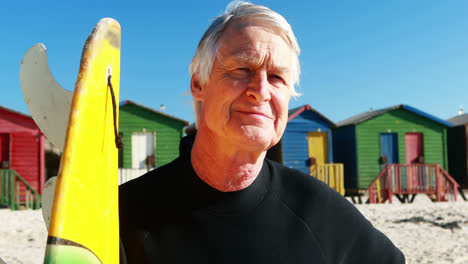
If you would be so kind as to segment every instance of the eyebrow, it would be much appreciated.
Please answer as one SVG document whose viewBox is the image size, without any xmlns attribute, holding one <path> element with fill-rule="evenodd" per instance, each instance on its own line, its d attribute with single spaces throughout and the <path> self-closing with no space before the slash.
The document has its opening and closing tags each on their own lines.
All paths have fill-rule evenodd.
<svg viewBox="0 0 468 264">
<path fill-rule="evenodd" d="M 257 56 L 252 53 L 243 51 L 237 51 L 239 52 L 234 52 L 225 56 L 226 60 L 223 64 L 227 65 L 227 66 L 231 65 L 235 63 L 242 63 L 250 66 L 251 65 L 258 65 L 258 61 Z M 281 73 L 286 73 L 291 72 L 290 67 L 286 67 L 282 66 L 269 64 L 269 68 L 275 71 L 277 71 Z"/>
</svg>

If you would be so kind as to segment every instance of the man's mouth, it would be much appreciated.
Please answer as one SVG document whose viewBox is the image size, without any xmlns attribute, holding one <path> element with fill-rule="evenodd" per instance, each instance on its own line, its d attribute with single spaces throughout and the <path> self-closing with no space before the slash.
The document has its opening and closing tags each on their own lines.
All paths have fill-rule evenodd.
<svg viewBox="0 0 468 264">
<path fill-rule="evenodd" d="M 267 114 L 259 111 L 245 110 L 239 110 L 236 112 L 254 117 L 265 118 L 273 120 L 275 120 L 274 116 L 271 114 Z"/>
</svg>

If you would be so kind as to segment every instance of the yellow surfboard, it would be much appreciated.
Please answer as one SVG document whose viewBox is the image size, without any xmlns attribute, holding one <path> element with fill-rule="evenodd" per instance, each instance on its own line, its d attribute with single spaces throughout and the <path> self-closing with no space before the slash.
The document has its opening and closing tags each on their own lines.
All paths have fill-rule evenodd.
<svg viewBox="0 0 468 264">
<path fill-rule="evenodd" d="M 87 40 L 83 50 L 78 78 L 75 88 L 69 118 L 63 154 L 53 204 L 44 263 L 119 263 L 118 177 L 118 157 L 117 141 L 118 137 L 118 102 L 120 75 L 120 49 L 121 37 L 120 26 L 117 21 L 106 17 L 98 23 Z"/>
</svg>

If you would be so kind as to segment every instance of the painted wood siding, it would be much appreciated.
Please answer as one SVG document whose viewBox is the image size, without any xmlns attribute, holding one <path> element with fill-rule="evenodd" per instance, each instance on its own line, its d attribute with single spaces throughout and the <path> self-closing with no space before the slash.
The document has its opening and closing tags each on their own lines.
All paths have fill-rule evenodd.
<svg viewBox="0 0 468 264">
<path fill-rule="evenodd" d="M 44 155 L 41 151 L 41 139 L 42 135 L 35 135 L 29 132 L 19 132 L 11 134 L 11 155 L 10 160 L 12 169 L 16 171 L 23 179 L 27 181 L 29 185 L 41 194 L 42 194 L 42 189 L 45 182 L 44 167 Z M 26 188 L 22 183 L 20 186 L 21 195 L 24 195 Z"/>
<path fill-rule="evenodd" d="M 333 149 L 335 161 L 337 163 L 343 163 L 344 169 L 344 181 L 346 189 L 353 189 L 357 188 L 357 168 L 356 145 L 355 126 L 347 126 L 345 127 L 341 127 L 333 131 L 333 138 L 334 140 Z"/>
<path fill-rule="evenodd" d="M 284 165 L 290 168 L 293 168 L 301 171 L 301 172 L 309 174 L 308 161 L 308 149 L 307 134 L 304 130 L 303 126 L 290 122 L 287 126 L 284 134 L 282 138 L 283 158 Z"/>
<path fill-rule="evenodd" d="M 119 156 L 122 160 L 118 163 L 125 168 L 132 168 L 131 139 L 132 133 L 137 132 L 141 132 L 145 129 L 146 132 L 156 132 L 156 166 L 158 167 L 168 163 L 178 157 L 179 142 L 183 135 L 183 130 L 184 124 L 181 122 L 162 115 L 155 114 L 155 113 L 137 106 L 131 105 L 125 105 L 120 108 L 119 115 L 119 132 L 123 135 L 124 141 L 124 149 Z"/>
<path fill-rule="evenodd" d="M 305 111 L 293 120 L 297 122 L 304 122 L 308 124 L 308 128 L 312 129 L 312 130 L 308 132 L 316 132 L 319 130 L 322 132 L 326 132 L 327 134 L 328 152 L 328 161 L 329 163 L 333 163 L 334 159 L 333 154 L 333 141 L 331 124 L 326 120 L 324 120 L 321 116 L 316 113 L 312 111 Z"/>
<path fill-rule="evenodd" d="M 296 169 L 308 174 L 310 173 L 309 164 L 309 154 L 307 137 L 309 132 L 315 132 L 319 130 L 322 132 L 326 132 L 328 136 L 329 162 L 333 162 L 332 145 L 332 141 L 330 124 L 314 113 L 310 111 L 305 111 L 299 115 L 288 123 L 285 130 L 282 140 L 283 164 L 288 167 Z"/>
<path fill-rule="evenodd" d="M 8 159 L 10 162 L 10 167 L 14 170 L 23 178 L 27 181 L 30 186 L 40 193 L 42 193 L 42 188 L 45 181 L 45 155 L 43 145 L 44 136 L 36 125 L 31 117 L 30 117 L 0 108 L 0 133 L 8 135 L 8 140 L 9 148 Z M 25 189 L 24 185 L 20 184 L 21 192 L 23 194 Z"/>
<path fill-rule="evenodd" d="M 403 109 L 397 109 L 360 124 L 356 126 L 357 154 L 357 168 L 358 188 L 363 189 L 368 188 L 369 184 L 377 177 L 380 171 L 379 156 L 380 158 L 380 133 L 393 132 L 398 133 L 398 149 L 399 163 L 404 163 L 406 159 L 405 150 L 405 133 L 414 132 L 418 132 L 423 133 L 424 155 L 425 163 L 430 164 L 439 164 L 447 170 L 446 128 L 443 125 Z"/>
</svg>

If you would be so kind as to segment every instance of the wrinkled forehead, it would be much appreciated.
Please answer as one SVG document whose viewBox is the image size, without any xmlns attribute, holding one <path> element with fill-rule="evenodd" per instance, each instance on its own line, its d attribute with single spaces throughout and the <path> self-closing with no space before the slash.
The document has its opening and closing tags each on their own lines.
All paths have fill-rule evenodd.
<svg viewBox="0 0 468 264">
<path fill-rule="evenodd" d="M 273 26 L 265 21 L 258 18 L 246 17 L 241 18 L 237 18 L 229 23 L 224 30 L 217 42 L 217 48 L 219 51 L 219 47 L 233 40 L 233 36 L 241 32 L 245 29 L 250 26 L 255 26 L 262 27 L 262 29 L 276 35 L 280 36 L 290 49 L 292 49 L 290 42 L 286 36 L 285 32 L 281 28 Z M 235 34 L 228 34 L 233 33 Z"/>
</svg>

